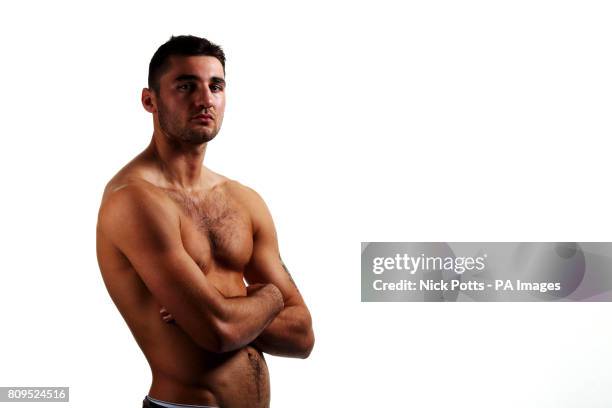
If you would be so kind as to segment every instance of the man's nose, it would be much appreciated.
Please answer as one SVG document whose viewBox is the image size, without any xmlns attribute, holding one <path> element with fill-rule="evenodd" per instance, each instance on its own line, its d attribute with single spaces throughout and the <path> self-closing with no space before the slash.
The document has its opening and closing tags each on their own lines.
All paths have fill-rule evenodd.
<svg viewBox="0 0 612 408">
<path fill-rule="evenodd" d="M 206 88 L 203 88 L 201 92 L 198 92 L 198 96 L 196 102 L 198 106 L 199 107 L 204 108 L 208 108 L 212 106 L 214 101 L 213 94 L 210 89 Z"/>
</svg>

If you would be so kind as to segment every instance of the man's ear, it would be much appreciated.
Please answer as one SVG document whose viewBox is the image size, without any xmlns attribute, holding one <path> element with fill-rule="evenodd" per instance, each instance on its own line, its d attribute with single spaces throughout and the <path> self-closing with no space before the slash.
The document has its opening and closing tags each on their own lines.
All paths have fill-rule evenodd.
<svg viewBox="0 0 612 408">
<path fill-rule="evenodd" d="M 147 88 L 143 88 L 141 96 L 141 101 L 144 108 L 144 109 L 150 113 L 154 113 L 157 112 L 155 96 L 153 91 Z"/>
</svg>

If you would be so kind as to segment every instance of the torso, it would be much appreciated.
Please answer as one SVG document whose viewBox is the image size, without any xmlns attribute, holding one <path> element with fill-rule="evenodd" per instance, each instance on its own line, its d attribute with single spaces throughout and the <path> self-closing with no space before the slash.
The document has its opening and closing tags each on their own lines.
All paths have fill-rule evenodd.
<svg viewBox="0 0 612 408">
<path fill-rule="evenodd" d="M 162 305 L 157 303 L 127 259 L 104 237 L 98 236 L 98 252 L 103 278 L 110 294 L 144 353 L 151 367 L 153 380 L 149 395 L 154 398 L 177 403 L 237 407 L 267 407 L 269 403 L 269 377 L 266 363 L 261 352 L 250 346 L 230 353 L 215 354 L 201 348 L 175 324 L 169 324 L 162 321 L 159 311 Z M 183 246 L 209 280 L 225 297 L 246 296 L 246 288 L 243 278 L 244 269 L 251 257 L 253 246 L 253 235 L 250 215 L 247 207 L 237 192 L 240 187 L 237 183 L 224 179 L 219 179 L 212 188 L 194 193 L 188 194 L 159 186 L 150 186 L 160 190 L 169 198 L 168 202 L 179 214 L 181 235 Z M 130 180 L 130 173 L 117 175 L 106 188 L 105 196 Z"/>
</svg>

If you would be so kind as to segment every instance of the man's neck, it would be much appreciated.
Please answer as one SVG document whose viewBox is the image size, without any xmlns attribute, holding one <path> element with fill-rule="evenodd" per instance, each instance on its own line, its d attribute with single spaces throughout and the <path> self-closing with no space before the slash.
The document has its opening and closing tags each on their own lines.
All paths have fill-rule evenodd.
<svg viewBox="0 0 612 408">
<path fill-rule="evenodd" d="M 170 187 L 187 191 L 200 188 L 202 185 L 202 180 L 203 162 L 206 150 L 207 143 L 200 145 L 170 144 L 163 134 L 154 134 L 151 143 L 147 149 L 153 156 L 160 167 L 164 179 L 166 180 Z"/>
</svg>

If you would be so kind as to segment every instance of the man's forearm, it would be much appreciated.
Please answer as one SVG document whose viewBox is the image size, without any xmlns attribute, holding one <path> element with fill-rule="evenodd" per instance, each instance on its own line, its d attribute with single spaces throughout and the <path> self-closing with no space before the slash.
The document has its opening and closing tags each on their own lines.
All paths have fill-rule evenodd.
<svg viewBox="0 0 612 408">
<path fill-rule="evenodd" d="M 226 298 L 222 306 L 222 311 L 220 315 L 219 328 L 221 335 L 221 345 L 220 350 L 223 352 L 232 351 L 244 347 L 250 343 L 261 334 L 264 330 L 283 309 L 284 305 L 282 295 L 276 286 L 269 284 L 263 286 L 246 297 Z"/>
<path fill-rule="evenodd" d="M 302 306 L 286 306 L 261 333 L 253 343 L 254 346 L 266 353 L 279 356 L 288 357 L 306 358 L 310 353 L 314 345 L 314 334 L 313 334 L 310 314 L 306 308 Z"/>
</svg>

